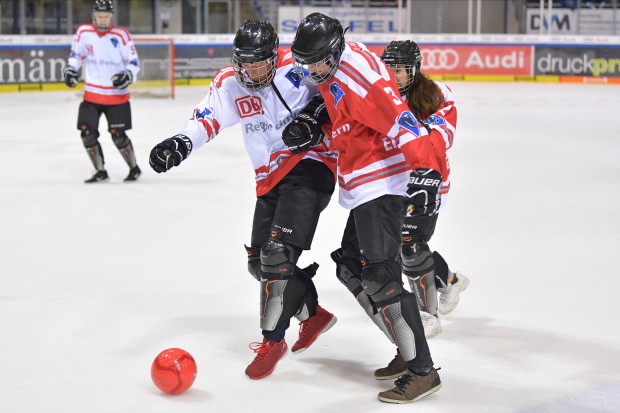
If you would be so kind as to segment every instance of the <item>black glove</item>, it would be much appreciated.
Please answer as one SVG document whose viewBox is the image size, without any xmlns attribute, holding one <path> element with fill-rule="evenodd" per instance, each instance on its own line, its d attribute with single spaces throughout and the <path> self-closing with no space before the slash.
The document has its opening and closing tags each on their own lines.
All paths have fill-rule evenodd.
<svg viewBox="0 0 620 413">
<path fill-rule="evenodd" d="M 121 89 L 127 88 L 133 81 L 133 73 L 127 69 L 113 75 L 111 79 L 114 87 Z"/>
<path fill-rule="evenodd" d="M 77 69 L 71 66 L 65 66 L 62 72 L 62 77 L 63 75 L 64 79 L 65 84 L 69 87 L 73 87 L 77 86 L 78 82 L 78 76 Z"/>
<path fill-rule="evenodd" d="M 190 155 L 193 146 L 191 140 L 187 136 L 179 134 L 165 140 L 157 145 L 151 150 L 149 158 L 149 163 L 153 170 L 158 173 L 165 172 L 173 167 L 177 166 Z"/>
<path fill-rule="evenodd" d="M 417 169 L 411 172 L 406 194 L 409 204 L 406 214 L 414 216 L 421 215 L 429 216 L 437 213 L 440 205 L 440 197 L 439 190 L 441 186 L 442 180 L 440 173 L 432 169 Z"/>
<path fill-rule="evenodd" d="M 292 122 L 285 127 L 282 134 L 282 138 L 285 144 L 293 154 L 297 154 L 306 151 L 312 146 L 319 144 L 323 141 L 324 133 L 318 121 L 312 117 L 304 113 L 300 113 Z"/>
</svg>

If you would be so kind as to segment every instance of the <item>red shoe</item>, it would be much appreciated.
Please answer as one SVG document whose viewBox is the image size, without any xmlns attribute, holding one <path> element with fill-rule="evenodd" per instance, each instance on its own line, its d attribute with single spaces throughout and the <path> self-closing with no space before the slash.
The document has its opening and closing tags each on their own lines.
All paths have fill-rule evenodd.
<svg viewBox="0 0 620 413">
<path fill-rule="evenodd" d="M 257 355 L 253 361 L 245 370 L 246 375 L 251 379 L 261 379 L 269 375 L 273 372 L 278 361 L 284 357 L 288 349 L 288 347 L 284 339 L 278 342 L 276 342 L 263 338 L 263 343 L 255 342 L 251 343 L 249 346 Z"/>
<path fill-rule="evenodd" d="M 300 323 L 299 338 L 292 348 L 292 353 L 299 353 L 306 349 L 311 345 L 312 345 L 319 335 L 327 331 L 336 323 L 337 319 L 334 315 L 321 307 L 317 306 L 315 315 Z"/>
</svg>

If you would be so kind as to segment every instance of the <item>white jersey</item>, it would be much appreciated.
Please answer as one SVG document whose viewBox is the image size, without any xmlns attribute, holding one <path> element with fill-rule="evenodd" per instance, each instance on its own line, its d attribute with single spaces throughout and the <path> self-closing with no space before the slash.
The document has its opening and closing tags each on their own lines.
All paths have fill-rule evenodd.
<svg viewBox="0 0 620 413">
<path fill-rule="evenodd" d="M 330 151 L 325 143 L 320 144 L 301 154 L 292 154 L 282 140 L 282 133 L 286 125 L 291 122 L 314 95 L 318 93 L 316 87 L 302 82 L 293 69 L 291 55 L 280 50 L 278 57 L 276 73 L 272 85 L 257 91 L 248 90 L 235 79 L 233 66 L 226 66 L 218 71 L 212 81 L 207 95 L 202 99 L 194 110 L 193 115 L 179 132 L 189 137 L 195 150 L 210 141 L 223 129 L 240 123 L 245 146 L 255 171 L 256 189 L 257 197 L 266 194 L 302 159 L 308 158 L 323 162 L 335 173 L 337 155 L 335 151 Z"/>
<path fill-rule="evenodd" d="M 84 101 L 107 105 L 117 105 L 129 101 L 129 89 L 118 89 L 114 87 L 111 80 L 112 76 L 126 69 L 131 71 L 135 80 L 140 69 L 139 58 L 129 32 L 125 29 L 113 25 L 105 33 L 100 32 L 91 24 L 79 26 L 73 38 L 70 55 L 68 59 L 68 65 L 78 69 L 86 62 L 84 71 L 85 87 Z"/>
</svg>

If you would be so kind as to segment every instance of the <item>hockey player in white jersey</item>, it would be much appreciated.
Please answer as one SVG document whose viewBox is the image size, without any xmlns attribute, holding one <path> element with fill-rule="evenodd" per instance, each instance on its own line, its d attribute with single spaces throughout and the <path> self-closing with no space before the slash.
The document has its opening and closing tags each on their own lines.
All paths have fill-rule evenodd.
<svg viewBox="0 0 620 413">
<path fill-rule="evenodd" d="M 66 66 L 63 70 L 64 83 L 71 88 L 78 85 L 78 70 L 83 66 L 83 76 L 85 81 L 83 101 L 79 108 L 77 128 L 81 131 L 81 137 L 85 148 L 95 170 L 95 174 L 84 182 L 91 183 L 109 180 L 105 167 L 104 155 L 99 140 L 99 122 L 101 115 L 105 114 L 112 139 L 130 169 L 125 181 L 136 181 L 142 172 L 137 164 L 133 146 L 126 133 L 132 126 L 131 110 L 129 101 L 130 97 L 128 87 L 135 80 L 140 68 L 138 55 L 130 34 L 126 29 L 112 25 L 113 5 L 111 0 L 95 0 L 92 15 L 93 23 L 79 26 L 73 38 L 70 55 Z"/>
<path fill-rule="evenodd" d="M 295 353 L 307 349 L 322 332 L 327 331 L 337 320 L 332 314 L 318 305 L 318 294 L 311 278 L 316 270 L 316 264 L 302 270 L 296 264 L 302 251 L 310 248 L 320 213 L 327 205 L 334 190 L 336 157 L 322 141 L 323 132 L 319 123 L 312 116 L 323 103 L 315 87 L 304 84 L 294 70 L 290 54 L 280 50 L 277 34 L 269 22 L 247 20 L 237 31 L 233 44 L 233 64 L 220 69 L 212 80 L 208 94 L 196 107 L 191 118 L 177 134 L 155 146 L 150 153 L 150 165 L 158 174 L 178 165 L 193 152 L 216 137 L 220 131 L 233 125 L 240 124 L 245 145 L 255 171 L 257 201 L 255 207 L 250 247 L 246 246 L 249 273 L 260 282 L 260 324 L 263 336 L 262 342 L 252 343 L 251 347 L 257 354 L 244 373 L 253 380 L 271 375 L 277 363 L 288 351 L 284 335 L 293 315 L 300 321 L 299 337 L 291 350 Z M 293 129 L 310 137 L 313 144 L 305 153 L 294 153 L 282 142 L 282 132 L 293 119 L 297 120 Z"/>
</svg>

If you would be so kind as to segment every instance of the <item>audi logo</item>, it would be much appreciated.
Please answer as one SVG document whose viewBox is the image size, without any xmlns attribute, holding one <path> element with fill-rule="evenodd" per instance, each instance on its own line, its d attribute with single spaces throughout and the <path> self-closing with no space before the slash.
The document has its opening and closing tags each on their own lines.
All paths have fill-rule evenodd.
<svg viewBox="0 0 620 413">
<path fill-rule="evenodd" d="M 423 63 L 422 67 L 426 69 L 440 69 L 451 70 L 456 68 L 459 63 L 459 55 L 454 49 L 423 49 L 421 52 L 423 59 Z"/>
</svg>

